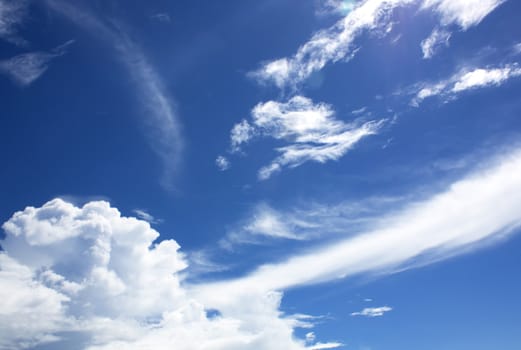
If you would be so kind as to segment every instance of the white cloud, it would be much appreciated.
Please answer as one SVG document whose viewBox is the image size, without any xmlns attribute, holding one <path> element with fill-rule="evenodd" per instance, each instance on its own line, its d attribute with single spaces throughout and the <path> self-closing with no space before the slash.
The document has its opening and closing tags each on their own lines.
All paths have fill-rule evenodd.
<svg viewBox="0 0 521 350">
<path fill-rule="evenodd" d="M 258 70 L 251 74 L 261 82 L 270 82 L 280 87 L 296 85 L 304 81 L 313 73 L 322 69 L 326 64 L 340 61 L 350 57 L 358 49 L 354 44 L 355 39 L 365 30 L 375 30 L 385 28 L 390 24 L 386 21 L 395 7 L 412 3 L 416 0 L 366 0 L 355 5 L 347 15 L 331 27 L 320 31 L 313 35 L 309 41 L 302 45 L 294 56 L 287 58 L 283 58 L 266 63 Z"/>
<path fill-rule="evenodd" d="M 86 342 L 85 349 L 169 349 L 172 344 L 179 344 L 179 349 L 241 349 L 270 350 L 279 348 L 300 350 L 339 347 L 339 343 L 312 343 L 293 338 L 294 327 L 309 327 L 313 318 L 303 315 L 284 316 L 279 309 L 282 295 L 279 291 L 289 288 L 372 272 L 387 272 L 432 262 L 479 248 L 484 244 L 508 236 L 521 227 L 521 192 L 517 190 L 521 185 L 521 150 L 516 150 L 456 182 L 443 192 L 382 217 L 360 234 L 272 264 L 261 266 L 250 274 L 239 279 L 187 286 L 181 277 L 187 261 L 174 240 L 158 241 L 158 234 L 147 222 L 123 216 L 106 202 L 90 202 L 79 208 L 58 198 L 38 208 L 30 207 L 16 213 L 3 226 L 7 236 L 1 243 L 4 250 L 0 255 L 0 294 L 4 300 L 10 300 L 9 306 L 0 310 L 1 349 L 28 348 L 39 343 L 55 341 L 58 348 L 62 338 L 70 339 L 80 335 Z M 386 310 L 377 308 L 360 314 L 375 315 Z M 208 316 L 206 310 L 218 309 L 216 316 Z"/>
<path fill-rule="evenodd" d="M 84 349 L 171 349 L 173 343 L 179 350 L 234 349 L 270 350 L 280 348 L 295 350 L 311 349 L 314 345 L 293 337 L 294 328 L 312 326 L 308 317 L 297 315 L 283 315 L 279 309 L 282 294 L 277 292 L 263 292 L 244 295 L 233 302 L 234 308 L 219 310 L 216 316 L 209 316 L 206 307 L 184 286 L 181 276 L 187 265 L 177 243 L 172 240 L 157 241 L 159 235 L 147 222 L 122 215 L 105 201 L 90 202 L 81 207 L 77 207 L 60 199 L 55 199 L 38 208 L 30 207 L 13 215 L 3 226 L 6 236 L 1 245 L 4 250 L 0 255 L 0 297 L 7 302 L 0 311 L 0 349 L 22 349 L 53 341 L 57 347 L 80 338 Z"/>
<path fill-rule="evenodd" d="M 333 14 L 336 15 L 342 15 L 344 16 L 355 8 L 356 0 L 317 0 L 317 9 L 316 14 L 320 16 L 329 15 Z"/>
<path fill-rule="evenodd" d="M 225 157 L 220 155 L 220 156 L 217 157 L 215 163 L 219 170 L 224 171 L 229 169 L 230 168 L 230 164 L 229 160 Z"/>
<path fill-rule="evenodd" d="M 220 242 L 221 247 L 228 250 L 233 250 L 234 246 L 248 244 L 268 244 L 275 240 L 284 239 L 298 241 L 310 241 L 325 238 L 332 238 L 336 235 L 342 235 L 353 234 L 368 226 L 383 212 L 387 211 L 403 202 L 405 198 L 375 197 L 354 202 L 348 201 L 332 206 L 325 206 L 315 203 L 311 203 L 287 210 L 277 210 L 265 203 L 261 203 L 256 206 L 246 219 L 233 226 Z"/>
<path fill-rule="evenodd" d="M 308 348 L 310 350 L 315 350 L 330 349 L 342 347 L 344 345 L 341 343 L 335 342 L 332 342 L 328 343 L 318 343 Z"/>
<path fill-rule="evenodd" d="M 44 74 L 48 68 L 51 61 L 55 58 L 63 55 L 66 51 L 66 47 L 73 43 L 73 41 L 68 42 L 59 46 L 50 52 L 34 52 L 22 54 L 19 55 L 6 60 L 0 61 L 0 72 L 10 77 L 13 81 L 21 86 L 27 86 L 31 84 Z"/>
<path fill-rule="evenodd" d="M 445 27 L 452 25 L 457 25 L 464 31 L 471 27 L 478 25 L 482 20 L 506 0 L 424 0 L 422 5 L 423 9 L 429 9 L 433 10 L 439 14 L 441 21 L 441 25 Z M 448 46 L 451 35 L 450 31 L 446 29 L 435 28 L 429 37 L 421 43 L 424 58 L 428 59 L 432 57 L 444 46 Z"/>
<path fill-rule="evenodd" d="M 393 307 L 384 306 L 382 307 L 368 308 L 364 308 L 363 310 L 359 312 L 355 312 L 351 313 L 351 316 L 362 316 L 371 318 L 384 316 L 382 315 L 393 310 Z"/>
<path fill-rule="evenodd" d="M 152 14 L 151 18 L 162 23 L 170 23 L 171 21 L 171 16 L 167 13 L 157 13 L 153 15 Z"/>
<path fill-rule="evenodd" d="M 265 203 L 261 203 L 255 207 L 250 218 L 235 227 L 219 242 L 221 247 L 228 250 L 232 250 L 235 245 L 242 244 L 262 244 L 268 239 L 279 239 L 302 240 L 307 239 L 303 231 L 308 225 L 305 221 L 294 218 L 288 213 L 280 213 L 275 210 Z"/>
<path fill-rule="evenodd" d="M 152 224 L 157 224 L 162 222 L 162 220 L 156 218 L 145 210 L 143 209 L 134 209 L 133 212 L 139 219 L 146 221 Z"/>
<path fill-rule="evenodd" d="M 325 1 L 326 7 L 344 11 L 345 16 L 329 28 L 319 31 L 312 36 L 310 40 L 301 46 L 293 56 L 277 59 L 266 63 L 251 75 L 261 82 L 273 83 L 280 88 L 288 86 L 293 87 L 304 81 L 315 72 L 321 70 L 327 63 L 334 63 L 351 58 L 356 52 L 357 48 L 355 44 L 356 39 L 363 33 L 367 31 L 388 33 L 392 25 L 390 18 L 395 8 L 415 4 L 420 5 L 422 9 L 434 11 L 440 19 L 441 26 L 446 26 L 454 24 L 465 30 L 480 23 L 485 17 L 505 0 L 366 0 L 355 3 L 338 1 Z M 343 7 L 348 4 L 347 12 Z M 431 45 L 434 37 L 430 36 Z"/>
<path fill-rule="evenodd" d="M 422 40 L 421 46 L 423 54 L 423 58 L 426 59 L 432 58 L 437 51 L 443 46 L 448 46 L 450 38 L 452 34 L 449 31 L 437 28 L 435 28 L 432 32 L 430 36 L 423 41 Z"/>
<path fill-rule="evenodd" d="M 476 69 L 462 75 L 454 85 L 451 91 L 454 92 L 459 92 L 476 88 L 500 85 L 510 78 L 521 75 L 521 69 L 512 67 L 504 67 L 506 68 L 486 69 Z"/>
<path fill-rule="evenodd" d="M 14 1 L 10 0 L 0 0 L 0 39 L 2 39 L 17 45 L 25 45 L 28 43 L 23 39 L 17 35 L 17 30 L 27 15 L 27 8 L 28 2 L 25 0 L 18 0 Z"/>
<path fill-rule="evenodd" d="M 400 211 L 395 210 L 375 221 L 371 228 L 367 228 L 357 235 L 321 247 L 317 247 L 279 262 L 262 266 L 241 278 L 204 285 L 199 288 L 198 293 L 206 303 L 215 307 L 226 305 L 227 301 L 219 296 L 224 295 L 228 297 L 238 291 L 281 290 L 353 276 L 363 273 L 383 273 L 429 263 L 474 250 L 487 243 L 503 238 L 519 229 L 521 225 L 521 213 L 518 209 L 521 205 L 521 177 L 516 175 L 521 173 L 521 150 L 516 150 L 493 161 L 493 165 L 475 172 L 454 183 L 443 192 L 432 195 L 430 198 L 408 205 Z"/>
<path fill-rule="evenodd" d="M 44 0 L 49 8 L 65 17 L 74 23 L 95 35 L 106 42 L 115 49 L 118 57 L 125 65 L 130 75 L 134 79 L 136 88 L 145 110 L 143 120 L 148 129 L 148 136 L 151 147 L 162 160 L 164 167 L 164 171 L 161 182 L 166 189 L 174 190 L 173 181 L 181 165 L 182 153 L 184 146 L 180 123 L 173 103 L 158 74 L 137 45 L 117 25 L 109 26 L 95 16 L 86 8 L 78 8 L 66 2 L 59 0 Z"/>
<path fill-rule="evenodd" d="M 500 5 L 506 1 L 504 0 L 423 0 L 423 9 L 433 9 L 441 16 L 441 24 L 444 25 L 456 24 L 464 30 L 479 24 L 482 20 Z"/>
<path fill-rule="evenodd" d="M 434 96 L 440 96 L 448 100 L 452 99 L 464 91 L 501 85 L 510 79 L 521 76 L 521 68 L 516 64 L 510 64 L 502 67 L 492 68 L 473 68 L 475 69 L 464 68 L 450 78 L 434 83 L 424 83 L 418 84 L 412 89 L 415 95 L 410 104 L 416 107 L 427 98 Z"/>
<path fill-rule="evenodd" d="M 230 139 L 232 152 L 239 152 L 241 149 L 241 145 L 250 141 L 255 134 L 255 129 L 249 124 L 247 120 L 242 120 L 242 121 L 234 125 L 230 133 Z"/>
<path fill-rule="evenodd" d="M 372 121 L 361 124 L 347 123 L 335 118 L 331 106 L 323 103 L 316 104 L 306 97 L 300 96 L 295 96 L 287 102 L 270 101 L 256 105 L 252 111 L 252 122 L 243 121 L 235 126 L 232 130 L 232 148 L 249 141 L 251 137 L 241 137 L 239 142 L 234 140 L 240 139 L 235 135 L 242 135 L 246 134 L 236 130 L 248 129 L 247 135 L 257 134 L 263 136 L 285 141 L 287 145 L 275 149 L 280 155 L 269 164 L 260 169 L 258 175 L 260 180 L 266 180 L 274 174 L 286 167 L 292 168 L 297 167 L 309 161 L 323 163 L 341 158 L 363 138 L 377 133 L 384 121 Z"/>
</svg>

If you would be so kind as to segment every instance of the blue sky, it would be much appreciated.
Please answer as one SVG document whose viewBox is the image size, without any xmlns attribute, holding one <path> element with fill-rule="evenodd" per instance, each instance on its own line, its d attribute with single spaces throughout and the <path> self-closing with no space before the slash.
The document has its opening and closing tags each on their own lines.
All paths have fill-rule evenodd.
<svg viewBox="0 0 521 350">
<path fill-rule="evenodd" d="M 521 193 L 521 102 L 521 49 L 520 4 L 513 0 L 371 0 L 165 1 L 0 0 L 0 156 L 4 164 L 0 173 L 0 220 L 2 227 L 0 262 L 0 349 L 252 349 L 259 350 L 286 349 L 513 349 L 521 344 L 520 259 Z"/>
</svg>

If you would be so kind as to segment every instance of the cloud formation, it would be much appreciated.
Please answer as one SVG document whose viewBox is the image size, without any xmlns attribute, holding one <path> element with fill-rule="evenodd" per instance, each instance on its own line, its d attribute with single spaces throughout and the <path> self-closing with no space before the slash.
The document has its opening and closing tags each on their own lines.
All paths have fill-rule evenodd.
<svg viewBox="0 0 521 350">
<path fill-rule="evenodd" d="M 365 0 L 355 4 L 349 3 L 349 9 L 343 13 L 346 15 L 332 26 L 317 32 L 290 57 L 282 58 L 268 62 L 250 75 L 264 83 L 272 83 L 280 88 L 293 87 L 303 82 L 315 72 L 320 70 L 330 63 L 334 63 L 348 59 L 355 54 L 358 48 L 354 41 L 363 33 L 379 31 L 390 26 L 392 11 L 398 7 L 413 5 L 419 5 L 421 9 L 433 11 L 439 19 L 441 26 L 457 25 L 462 31 L 478 24 L 505 0 Z M 444 32 L 438 28 L 421 46 L 424 46 L 429 57 L 435 53 L 433 49 L 444 37 L 439 35 Z M 343 2 L 337 1 L 329 1 L 325 3 L 330 7 L 337 5 L 339 10 L 344 6 Z"/>
<path fill-rule="evenodd" d="M 68 46 L 75 41 L 70 41 L 59 46 L 50 52 L 33 52 L 21 54 L 6 60 L 0 61 L 0 72 L 8 76 L 16 83 L 21 86 L 27 86 L 31 84 L 43 75 L 48 68 L 50 63 L 52 60 L 65 54 Z"/>
<path fill-rule="evenodd" d="M 144 109 L 143 120 L 148 130 L 148 136 L 151 147 L 160 158 L 164 166 L 164 170 L 161 182 L 165 189 L 174 190 L 174 179 L 180 168 L 184 146 L 180 123 L 173 103 L 158 74 L 136 43 L 127 36 L 120 26 L 116 25 L 114 21 L 106 21 L 97 17 L 86 8 L 78 8 L 66 2 L 59 0 L 44 0 L 48 7 L 77 25 L 101 39 L 114 48 L 117 56 L 125 66 L 128 72 L 135 82 L 135 86 Z"/>
<path fill-rule="evenodd" d="M 365 273 L 383 273 L 434 262 L 477 249 L 484 244 L 503 238 L 519 230 L 521 226 L 521 214 L 518 209 L 521 205 L 521 177 L 517 176 L 521 171 L 521 150 L 518 149 L 492 161 L 488 167 L 480 169 L 449 186 L 444 192 L 433 194 L 430 198 L 405 206 L 401 211 L 395 211 L 376 220 L 371 228 L 366 228 L 358 234 L 325 246 L 313 248 L 282 261 L 261 266 L 242 278 L 201 286 L 198 293 L 207 303 L 216 307 L 227 303 L 220 295 L 229 296 L 237 291 L 281 290 L 353 276 Z"/>
<path fill-rule="evenodd" d="M 421 83 L 412 88 L 414 95 L 410 105 L 417 106 L 426 99 L 435 96 L 439 96 L 447 100 L 454 99 L 459 94 L 465 91 L 501 85 L 513 78 L 521 76 L 521 68 L 516 64 L 511 64 L 500 67 L 492 68 L 464 68 L 450 78 L 434 83 Z"/>
<path fill-rule="evenodd" d="M 500 5 L 506 0 L 424 0 L 423 5 L 423 9 L 431 9 L 438 13 L 441 19 L 440 26 L 434 29 L 429 37 L 422 41 L 421 46 L 424 59 L 430 59 L 444 46 L 448 46 L 452 33 L 447 28 L 451 26 L 455 26 L 464 31 L 472 27 L 477 25 Z"/>
<path fill-rule="evenodd" d="M 238 151 L 243 144 L 251 141 L 254 135 L 262 137 L 269 137 L 286 142 L 285 146 L 275 148 L 280 155 L 269 164 L 261 168 L 258 173 L 259 180 L 265 180 L 285 168 L 295 168 L 309 161 L 323 163 L 341 158 L 360 141 L 367 136 L 376 134 L 383 125 L 384 120 L 361 123 L 347 123 L 335 118 L 332 106 L 322 103 L 314 103 L 308 98 L 301 96 L 295 96 L 286 102 L 270 101 L 256 105 L 251 112 L 252 122 L 244 120 L 234 126 L 231 132 L 231 138 L 232 150 Z"/>
<path fill-rule="evenodd" d="M 28 1 L 24 0 L 18 0 L 14 1 L 10 0 L 0 0 L 0 39 L 10 42 L 17 45 L 26 45 L 27 43 L 25 40 L 17 35 L 18 28 L 21 26 L 27 14 Z"/>
<path fill-rule="evenodd" d="M 264 265 L 242 278 L 187 286 L 181 277 L 187 266 L 186 258 L 179 250 L 179 245 L 173 240 L 158 241 L 159 234 L 145 221 L 123 216 L 105 201 L 90 202 L 79 208 L 58 198 L 38 208 L 32 206 L 16 213 L 2 226 L 6 234 L 0 255 L 0 296 L 10 303 L 0 311 L 0 349 L 29 348 L 38 344 L 53 342 L 59 347 L 60 342 L 83 339 L 85 349 L 169 349 L 173 343 L 181 349 L 254 349 L 269 350 L 280 348 L 300 350 L 333 348 L 342 345 L 336 342 L 326 343 L 315 342 L 315 338 L 297 339 L 292 335 L 295 327 L 311 327 L 312 318 L 304 315 L 283 315 L 279 309 L 283 290 L 365 273 L 384 272 L 430 263 L 479 248 L 484 244 L 514 234 L 521 226 L 521 193 L 517 190 L 521 185 L 521 150 L 517 149 L 491 162 L 489 166 L 483 167 L 451 185 L 447 190 L 383 216 L 359 234 L 323 247 L 312 247 L 309 251 L 269 265 Z M 389 310 L 385 307 L 359 311 L 359 316 L 378 316 Z"/>
<path fill-rule="evenodd" d="M 231 165 L 228 159 L 225 157 L 221 155 L 217 157 L 215 162 L 216 164 L 216 165 L 220 171 L 225 171 L 229 169 Z"/>
<path fill-rule="evenodd" d="M 426 59 L 432 58 L 437 52 L 440 49 L 444 46 L 448 46 L 452 34 L 448 31 L 443 29 L 435 28 L 429 37 L 421 42 L 421 47 L 423 54 L 423 58 Z"/>
<path fill-rule="evenodd" d="M 282 293 L 272 292 L 246 295 L 235 302 L 234 308 L 227 310 L 223 309 L 211 317 L 206 307 L 182 285 L 181 273 L 187 266 L 185 256 L 179 252 L 179 245 L 173 240 L 157 241 L 159 234 L 146 222 L 135 218 L 122 216 L 117 209 L 102 201 L 90 202 L 81 207 L 77 207 L 60 199 L 55 199 L 38 208 L 30 207 L 13 215 L 3 226 L 6 237 L 1 243 L 4 251 L 0 253 L 0 296 L 9 301 L 0 312 L 0 349 L 23 349 L 53 341 L 59 349 L 61 341 L 85 339 L 84 349 L 170 349 L 174 343 L 176 348 L 189 350 L 200 349 L 261 349 L 270 350 L 278 348 L 301 350 L 313 348 L 314 344 L 305 345 L 305 341 L 293 337 L 293 328 L 312 325 L 302 316 L 284 315 L 278 310 Z"/>
<path fill-rule="evenodd" d="M 393 310 L 393 308 L 388 306 L 382 306 L 384 307 L 365 308 L 361 311 L 359 312 L 355 312 L 351 313 L 351 316 L 362 316 L 371 318 L 384 316 L 382 315 Z"/>
</svg>

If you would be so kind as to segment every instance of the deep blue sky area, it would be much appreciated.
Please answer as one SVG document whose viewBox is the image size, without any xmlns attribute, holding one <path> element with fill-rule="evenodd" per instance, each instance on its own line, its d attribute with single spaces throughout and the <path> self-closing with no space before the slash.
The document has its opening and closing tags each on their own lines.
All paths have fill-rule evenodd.
<svg viewBox="0 0 521 350">
<path fill-rule="evenodd" d="M 19 4 L 0 0 L 0 223 L 8 222 L 15 212 L 59 198 L 78 206 L 104 199 L 124 215 L 145 220 L 162 235 L 155 241 L 176 240 L 189 267 L 181 276 L 189 291 L 203 290 L 213 282 L 264 281 L 267 291 L 283 292 L 279 312 L 313 315 L 314 329 L 291 327 L 299 349 L 413 350 L 518 349 L 521 345 L 520 227 L 521 217 L 512 210 L 519 202 L 521 173 L 512 172 L 493 178 L 497 164 L 513 164 L 521 146 L 521 25 L 521 2 L 510 0 L 464 1 L 405 1 L 383 6 L 384 0 L 292 0 L 98 1 L 20 0 Z M 397 235 L 386 256 L 369 250 L 379 248 L 380 239 L 347 251 L 333 267 L 333 250 L 353 238 L 361 240 L 383 230 Z M 295 276 L 309 268 L 310 278 L 288 276 L 287 284 L 258 271 L 285 271 L 286 261 L 303 256 L 317 256 L 312 265 L 293 269 Z M 47 344 L 40 335 L 72 331 L 51 329 L 39 332 L 31 342 L 0 343 L 0 348 L 66 348 L 72 338 Z M 337 153 L 321 158 L 317 153 L 344 145 L 339 139 L 377 124 L 376 128 Z M 233 128 L 243 121 L 251 129 L 245 139 L 235 144 Z M 269 64 L 285 58 L 289 75 L 268 72 Z M 260 341 L 228 349 L 274 349 Z M 264 123 L 254 113 L 270 104 L 279 108 L 267 111 Z M 147 321 L 162 314 L 155 310 L 149 314 L 128 316 Z M 260 172 L 271 163 L 279 167 L 265 179 Z M 434 203 L 447 192 L 451 199 L 440 209 Z M 290 104 L 296 96 L 310 102 L 304 107 Z M 431 54 L 426 54 L 428 38 L 436 38 Z M 30 241 L 29 222 L 19 234 Z M 91 334 L 78 335 L 87 348 Z M 241 317 L 228 312 L 225 305 L 221 317 Z M 301 159 L 289 149 L 307 152 Z M 372 2 L 381 10 L 368 13 Z M 0 335 L 8 331 L 0 319 Z M 361 23 L 372 16 L 372 25 Z M 318 109 L 330 111 L 325 118 Z M 3 238 L 12 232 L 4 227 Z M 420 249 L 429 240 L 437 242 Z M 474 190 L 465 192 L 469 182 Z"/>
</svg>

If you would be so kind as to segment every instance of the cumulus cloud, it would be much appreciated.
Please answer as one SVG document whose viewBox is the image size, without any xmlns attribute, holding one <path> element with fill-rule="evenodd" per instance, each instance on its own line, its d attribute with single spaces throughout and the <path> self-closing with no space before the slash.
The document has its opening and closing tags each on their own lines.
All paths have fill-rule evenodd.
<svg viewBox="0 0 521 350">
<path fill-rule="evenodd" d="M 174 179 L 181 165 L 182 153 L 184 146 L 180 123 L 174 105 L 157 72 L 147 59 L 145 55 L 136 43 L 129 38 L 121 27 L 115 25 L 115 21 L 109 21 L 110 25 L 102 19 L 97 17 L 86 8 L 78 8 L 65 1 L 57 0 L 45 0 L 45 4 L 52 10 L 104 41 L 114 48 L 117 56 L 125 66 L 130 75 L 134 79 L 137 92 L 145 111 L 143 120 L 148 129 L 148 136 L 151 147 L 163 162 L 164 170 L 161 182 L 164 187 L 169 190 L 174 190 Z"/>
<path fill-rule="evenodd" d="M 10 1 L 12 0 L 0 0 L 0 39 L 10 42 L 17 45 L 24 45 L 28 43 L 25 40 L 17 35 L 18 28 L 21 26 L 27 14 L 28 1 L 24 0 Z"/>
<path fill-rule="evenodd" d="M 288 143 L 275 149 L 280 155 L 269 164 L 261 168 L 258 173 L 259 180 L 265 180 L 286 167 L 295 168 L 309 161 L 323 163 L 341 158 L 361 140 L 367 136 L 376 134 L 383 124 L 384 120 L 361 123 L 347 123 L 335 118 L 332 106 L 322 103 L 314 103 L 308 98 L 301 96 L 295 96 L 286 102 L 270 101 L 256 105 L 251 112 L 252 119 L 251 124 L 245 120 L 234 126 L 231 132 L 232 148 L 238 146 L 251 140 L 251 135 L 255 134 L 264 137 L 270 137 Z"/>
<path fill-rule="evenodd" d="M 217 157 L 215 163 L 219 170 L 224 171 L 229 169 L 230 168 L 230 164 L 229 160 L 225 157 L 221 155 Z"/>
<path fill-rule="evenodd" d="M 211 306 L 225 305 L 228 301 L 219 296 L 224 295 L 228 297 L 238 291 L 281 290 L 353 276 L 365 273 L 385 273 L 434 262 L 459 254 L 471 251 L 516 232 L 521 226 L 521 214 L 518 209 L 521 205 L 521 177 L 517 176 L 521 171 L 521 150 L 518 149 L 490 162 L 492 165 L 480 169 L 449 186 L 444 192 L 434 194 L 429 198 L 406 205 L 403 209 L 380 217 L 373 225 L 357 234 L 329 245 L 314 248 L 276 263 L 261 266 L 245 276 L 237 279 L 209 284 L 199 287 L 198 294 Z"/>
<path fill-rule="evenodd" d="M 516 64 L 511 64 L 500 67 L 492 68 L 472 68 L 474 69 L 465 68 L 461 70 L 448 79 L 433 83 L 421 83 L 416 85 L 412 90 L 415 95 L 410 104 L 417 107 L 421 102 L 427 98 L 435 96 L 440 96 L 447 100 L 453 99 L 459 94 L 465 91 L 501 85 L 510 79 L 521 76 L 521 68 Z"/>
<path fill-rule="evenodd" d="M 50 52 L 34 52 L 21 54 L 6 60 L 0 61 L 0 72 L 10 77 L 13 81 L 21 86 L 27 86 L 31 84 L 43 75 L 48 68 L 51 61 L 56 58 L 65 54 L 67 46 L 73 43 L 73 40 L 59 46 Z"/>
<path fill-rule="evenodd" d="M 278 311 L 282 294 L 274 291 L 245 294 L 229 309 L 221 309 L 214 315 L 184 286 L 181 274 L 187 266 L 185 255 L 179 252 L 179 245 L 173 240 L 158 241 L 159 233 L 150 227 L 149 223 L 135 218 L 122 216 L 119 211 L 103 201 L 90 202 L 79 208 L 60 199 L 55 199 L 39 207 L 29 207 L 14 214 L 2 227 L 7 235 L 1 243 L 3 250 L 0 254 L 0 297 L 7 302 L 0 312 L 0 349 L 23 349 L 51 342 L 58 348 L 65 342 L 77 339 L 84 349 L 171 349 L 173 343 L 180 350 L 209 349 L 258 349 L 271 350 L 277 348 L 300 350 L 312 348 L 316 343 L 305 345 L 305 340 L 294 339 L 293 332 L 294 327 L 312 326 L 303 315 L 285 315 Z"/>
<path fill-rule="evenodd" d="M 393 310 L 393 307 L 384 306 L 382 307 L 368 308 L 364 308 L 363 310 L 359 312 L 355 312 L 351 313 L 351 316 L 362 316 L 371 318 L 384 316 L 382 315 Z"/>
</svg>

